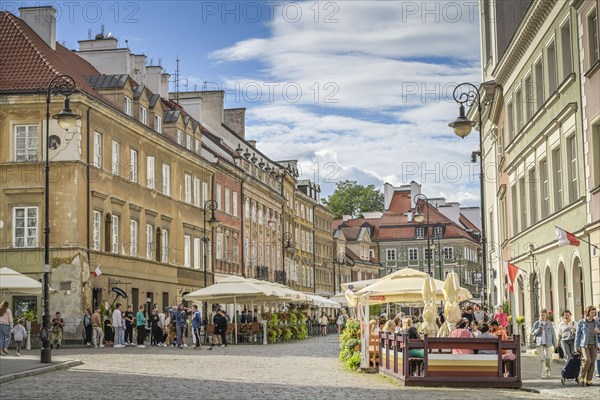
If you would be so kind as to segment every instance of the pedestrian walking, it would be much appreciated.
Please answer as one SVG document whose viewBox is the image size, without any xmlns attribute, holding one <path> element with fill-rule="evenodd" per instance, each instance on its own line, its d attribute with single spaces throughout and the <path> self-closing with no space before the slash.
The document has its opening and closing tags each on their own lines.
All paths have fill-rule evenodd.
<svg viewBox="0 0 600 400">
<path fill-rule="evenodd" d="M 64 324 L 64 320 L 61 316 L 60 312 L 56 312 L 54 318 L 52 319 L 51 326 L 50 348 L 52 349 L 55 344 L 57 350 L 58 348 L 59 350 L 62 340 Z"/>
<path fill-rule="evenodd" d="M 144 313 L 144 309 L 145 309 L 144 305 L 140 305 L 137 313 L 135 319 L 136 323 L 137 335 L 137 348 L 145 348 L 144 342 L 145 338 L 145 333 L 146 319 Z"/>
<path fill-rule="evenodd" d="M 177 338 L 177 346 L 179 349 L 183 348 L 184 339 L 183 339 L 185 332 L 185 328 L 187 324 L 187 314 L 183 304 L 179 304 L 174 314 L 175 318 Z"/>
<path fill-rule="evenodd" d="M 582 354 L 582 364 L 579 377 L 580 386 L 593 386 L 592 380 L 594 371 L 594 365 L 597 359 L 598 349 L 600 345 L 600 323 L 596 317 L 598 312 L 594 306 L 588 306 L 585 310 L 583 318 L 578 322 L 574 346 Z"/>
<path fill-rule="evenodd" d="M 133 336 L 134 322 L 134 318 L 133 305 L 129 304 L 127 309 L 124 313 L 125 327 L 125 345 L 129 345 L 129 346 L 133 345 Z"/>
<path fill-rule="evenodd" d="M 114 331 L 114 336 L 115 348 L 120 348 L 125 347 L 121 340 L 121 336 L 123 321 L 123 317 L 120 309 L 121 305 L 120 303 L 116 303 L 115 308 L 112 314 L 112 324 Z"/>
<path fill-rule="evenodd" d="M 200 329 L 202 325 L 202 321 L 201 314 L 196 303 L 192 307 L 192 332 L 195 339 L 195 344 L 192 348 L 201 348 L 200 333 Z M 242 317 L 245 317 L 244 313 Z"/>
<path fill-rule="evenodd" d="M 223 309 L 219 312 L 218 310 L 217 314 L 220 318 L 217 318 L 217 324 L 219 328 L 219 332 L 221 339 L 221 347 L 226 347 L 227 345 L 227 340 L 226 338 L 228 325 L 229 323 L 226 317 L 226 313 Z"/>
<path fill-rule="evenodd" d="M 92 338 L 93 332 L 91 318 L 91 311 L 88 307 L 85 311 L 85 314 L 83 320 L 84 333 L 85 333 L 84 341 L 87 346 L 90 347 L 92 343 Z"/>
<path fill-rule="evenodd" d="M 547 319 L 548 315 L 546 309 L 542 309 L 540 313 L 540 319 L 534 323 L 532 330 L 532 334 L 535 338 L 536 342 L 536 346 L 542 369 L 541 374 L 541 378 L 544 379 L 549 378 L 551 373 L 553 347 L 556 346 L 556 336 L 554 330 L 553 324 Z"/>
<path fill-rule="evenodd" d="M 104 347 L 103 343 L 104 335 L 102 327 L 101 315 L 100 314 L 100 309 L 96 307 L 94 314 L 92 314 L 91 322 L 93 331 L 92 338 L 92 343 L 93 347 Z"/>
<path fill-rule="evenodd" d="M 20 356 L 20 352 L 22 343 L 27 337 L 27 333 L 26 329 L 24 325 L 24 320 L 20 319 L 17 324 L 13 327 L 11 331 L 14 337 L 14 339 L 16 347 L 16 356 Z"/>
<path fill-rule="evenodd" d="M 151 331 L 151 346 L 156 346 L 159 344 L 158 343 L 162 342 L 162 335 L 161 331 L 159 327 L 160 320 L 156 309 L 154 309 L 151 314 L 149 318 L 150 319 Z"/>
<path fill-rule="evenodd" d="M 347 320 L 347 316 L 344 310 L 338 315 L 338 317 L 336 322 L 338 329 L 338 334 L 341 334 L 342 332 L 345 328 Z"/>
<path fill-rule="evenodd" d="M 213 331 L 212 342 L 208 349 L 206 350 L 212 350 L 214 345 L 219 345 L 220 327 L 219 323 L 218 323 L 220 319 L 220 310 L 219 308 L 213 316 Z"/>
<path fill-rule="evenodd" d="M 322 311 L 322 315 L 319 320 L 321 329 L 321 334 L 322 336 L 326 336 L 327 334 L 327 328 L 329 321 L 327 316 L 324 311 L 323 313 Z"/>
<path fill-rule="evenodd" d="M 8 301 L 3 301 L 0 305 L 0 354 L 9 354 L 8 349 L 11 339 L 11 330 L 13 327 L 13 319 L 11 310 L 8 307 Z"/>
<path fill-rule="evenodd" d="M 574 351 L 574 342 L 576 331 L 576 326 L 575 322 L 571 318 L 571 312 L 568 310 L 563 310 L 563 318 L 558 327 L 558 332 L 559 344 L 563 351 L 565 364 L 570 360 Z"/>
<path fill-rule="evenodd" d="M 506 329 L 508 326 L 508 319 L 507 315 L 504 311 L 502 305 L 498 305 L 497 308 L 497 312 L 494 314 L 493 319 L 495 320 Z"/>
</svg>

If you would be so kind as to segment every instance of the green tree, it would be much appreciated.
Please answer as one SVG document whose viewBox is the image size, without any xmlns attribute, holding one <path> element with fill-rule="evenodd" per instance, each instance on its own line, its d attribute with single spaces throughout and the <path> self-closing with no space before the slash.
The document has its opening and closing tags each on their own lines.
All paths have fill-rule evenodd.
<svg viewBox="0 0 600 400">
<path fill-rule="evenodd" d="M 362 213 L 373 211 L 383 211 L 384 205 L 384 194 L 380 191 L 375 189 L 374 185 L 363 186 L 354 181 L 346 180 L 337 183 L 336 188 L 332 195 L 323 200 L 324 205 L 328 207 L 330 211 L 334 213 L 335 218 L 340 218 L 344 215 L 350 215 L 354 217 L 362 217 Z"/>
</svg>

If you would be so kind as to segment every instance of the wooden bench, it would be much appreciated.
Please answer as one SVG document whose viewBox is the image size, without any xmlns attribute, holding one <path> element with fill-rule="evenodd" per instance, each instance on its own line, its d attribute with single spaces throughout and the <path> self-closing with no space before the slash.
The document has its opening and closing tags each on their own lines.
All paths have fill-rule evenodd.
<svg viewBox="0 0 600 400">
<path fill-rule="evenodd" d="M 413 340 L 406 337 L 388 333 L 381 333 L 379 338 L 380 364 L 379 372 L 383 374 L 397 378 L 400 382 L 407 386 L 487 387 L 510 388 L 521 388 L 520 341 L 518 335 L 513 336 L 509 341 L 502 341 L 498 338 L 490 339 L 444 338 L 428 338 Z M 494 351 L 494 354 L 451 354 L 452 349 L 461 349 Z M 516 359 L 509 361 L 502 360 L 503 351 L 510 351 L 516 355 Z M 407 356 L 411 350 L 423 350 L 423 358 Z M 505 365 L 509 371 L 508 376 L 504 376 Z"/>
</svg>

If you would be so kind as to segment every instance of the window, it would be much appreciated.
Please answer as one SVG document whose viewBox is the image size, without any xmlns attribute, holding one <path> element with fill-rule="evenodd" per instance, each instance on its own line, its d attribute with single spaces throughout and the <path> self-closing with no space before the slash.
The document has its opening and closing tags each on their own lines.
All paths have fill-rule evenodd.
<svg viewBox="0 0 600 400">
<path fill-rule="evenodd" d="M 554 41 L 547 47 L 547 54 L 548 76 L 548 83 L 550 95 L 551 94 L 556 91 L 558 83 L 557 82 L 557 76 L 556 53 L 556 46 Z"/>
<path fill-rule="evenodd" d="M 193 253 L 193 260 L 194 268 L 196 269 L 200 269 L 200 261 L 201 255 L 200 257 L 201 249 L 201 242 L 200 238 L 195 237 L 197 238 L 194 238 Z"/>
<path fill-rule="evenodd" d="M 36 161 L 38 160 L 38 140 L 39 130 L 38 125 L 15 125 L 15 158 L 17 162 Z"/>
<path fill-rule="evenodd" d="M 587 17 L 588 35 L 589 67 L 590 68 L 599 61 L 599 46 L 598 29 L 598 25 L 597 10 L 595 10 Z"/>
<path fill-rule="evenodd" d="M 545 159 L 540 162 L 540 178 L 541 200 L 541 217 L 542 219 L 546 218 L 549 214 L 549 189 L 548 170 L 548 166 L 547 159 Z"/>
<path fill-rule="evenodd" d="M 256 203 L 254 202 L 252 202 L 251 211 L 251 215 L 252 221 L 256 221 Z"/>
<path fill-rule="evenodd" d="M 544 90 L 544 83 L 545 85 L 543 74 L 543 67 L 542 58 L 540 58 L 534 66 L 535 80 L 536 111 L 540 109 L 545 101 Z"/>
<path fill-rule="evenodd" d="M 529 210 L 531 226 L 537 223 L 538 206 L 537 201 L 537 184 L 536 173 L 535 168 L 531 168 L 528 173 L 528 180 L 529 194 L 528 198 L 529 204 L 530 209 Z"/>
<path fill-rule="evenodd" d="M 532 76 L 528 75 L 525 79 L 524 85 L 525 101 L 525 118 L 524 122 L 528 122 L 532 118 L 533 114 L 533 108 L 535 104 L 534 91 Z"/>
<path fill-rule="evenodd" d="M 201 152 L 201 141 L 198 139 L 194 139 L 195 145 L 195 152 L 199 155 Z"/>
<path fill-rule="evenodd" d="M 424 248 L 423 251 L 424 256 L 424 260 L 428 260 L 432 258 L 433 251 L 432 249 Z"/>
<path fill-rule="evenodd" d="M 224 237 L 223 246 L 223 253 L 224 257 L 223 257 L 226 262 L 229 262 L 230 260 L 229 247 L 229 236 L 227 233 Z"/>
<path fill-rule="evenodd" d="M 591 146 L 592 166 L 591 170 L 592 178 L 592 187 L 596 188 L 600 186 L 600 124 L 597 123 L 591 127 L 592 135 Z"/>
<path fill-rule="evenodd" d="M 386 260 L 389 261 L 396 261 L 396 249 L 387 249 L 386 252 Z"/>
<path fill-rule="evenodd" d="M 301 204 L 300 207 L 300 215 L 302 219 L 305 219 L 305 212 L 304 205 Z"/>
<path fill-rule="evenodd" d="M 140 107 L 140 122 L 144 124 L 147 124 L 147 110 L 145 107 L 141 106 Z"/>
<path fill-rule="evenodd" d="M 417 227 L 416 230 L 416 238 L 419 239 L 423 239 L 425 236 L 425 228 L 423 227 Z"/>
<path fill-rule="evenodd" d="M 221 186 L 222 185 L 218 184 L 216 186 L 216 197 L 215 199 L 217 203 L 217 209 L 220 210 L 221 210 L 222 202 L 222 197 Z"/>
<path fill-rule="evenodd" d="M 127 96 L 124 96 L 124 113 L 130 116 L 132 116 L 132 105 L 133 103 L 131 98 Z"/>
<path fill-rule="evenodd" d="M 246 198 L 244 204 L 244 208 L 245 218 L 250 218 L 250 209 L 249 200 L 250 199 Z"/>
<path fill-rule="evenodd" d="M 511 202 L 510 206 L 511 210 L 510 211 L 512 215 L 512 232 L 513 236 L 518 234 L 519 231 L 518 226 L 518 199 L 517 188 L 514 183 L 511 187 Z"/>
<path fill-rule="evenodd" d="M 101 212 L 94 210 L 93 215 L 92 248 L 93 250 L 100 251 L 101 249 L 101 222 L 102 218 L 101 216 Z"/>
<path fill-rule="evenodd" d="M 162 133 L 162 119 L 160 116 L 156 116 L 155 114 L 154 121 L 154 128 L 158 133 Z"/>
<path fill-rule="evenodd" d="M 13 237 L 13 245 L 17 248 L 28 248 L 37 247 L 38 243 L 37 241 L 38 207 L 16 207 L 14 210 L 13 222 L 14 220 Z"/>
<path fill-rule="evenodd" d="M 200 205 L 200 179 L 195 177 L 194 176 L 193 185 L 193 198 L 194 206 L 199 207 Z"/>
<path fill-rule="evenodd" d="M 572 53 L 571 40 L 571 35 L 570 22 L 568 21 L 560 27 L 560 31 L 561 41 L 561 45 L 562 65 L 563 73 L 562 77 L 564 81 L 573 71 Z"/>
<path fill-rule="evenodd" d="M 188 135 L 186 135 L 186 149 L 187 149 L 191 151 L 193 150 L 193 140 L 192 136 Z"/>
<path fill-rule="evenodd" d="M 437 226 L 433 228 L 433 237 L 436 238 L 442 238 L 443 236 L 443 227 Z"/>
<path fill-rule="evenodd" d="M 516 132 L 514 133 L 518 134 L 521 130 L 523 126 L 523 108 L 522 93 L 520 88 L 516 90 L 515 95 L 515 106 L 516 110 L 515 114 L 516 126 Z"/>
<path fill-rule="evenodd" d="M 132 182 L 137 183 L 138 181 L 138 151 L 134 149 L 131 149 L 130 154 L 130 163 L 131 161 L 130 170 L 130 178 Z"/>
<path fill-rule="evenodd" d="M 510 141 L 514 138 L 515 134 L 514 129 L 514 109 L 513 104 L 512 102 L 508 104 L 507 109 L 508 133 L 509 131 L 509 141 Z"/>
<path fill-rule="evenodd" d="M 184 138 L 183 137 L 184 135 L 182 131 L 178 129 L 177 130 L 177 144 L 181 146 L 183 146 L 184 142 Z"/>
<path fill-rule="evenodd" d="M 262 206 L 259 206 L 258 209 L 258 221 L 261 226 L 263 223 L 263 210 Z"/>
<path fill-rule="evenodd" d="M 137 256 L 137 252 L 138 232 L 138 221 L 132 219 L 131 221 L 130 219 L 130 255 L 134 257 Z"/>
<path fill-rule="evenodd" d="M 418 256 L 419 253 L 417 248 L 409 248 L 408 251 L 409 261 L 418 261 L 419 257 Z"/>
<path fill-rule="evenodd" d="M 563 203 L 562 168 L 560 150 L 560 148 L 558 147 L 552 151 L 552 159 L 553 181 L 554 210 L 556 212 L 563 208 Z"/>
<path fill-rule="evenodd" d="M 98 132 L 94 132 L 94 147 L 93 166 L 98 168 L 102 168 L 102 134 Z"/>
<path fill-rule="evenodd" d="M 368 255 L 369 259 L 370 259 L 374 258 L 375 254 L 373 249 L 369 249 L 369 253 Z"/>
<path fill-rule="evenodd" d="M 208 187 L 208 183 L 204 181 L 202 183 L 202 202 L 201 207 L 204 207 L 208 199 L 209 192 Z"/>
<path fill-rule="evenodd" d="M 162 193 L 168 196 L 170 196 L 170 165 L 163 163 L 162 166 Z"/>
<path fill-rule="evenodd" d="M 444 247 L 443 250 L 443 256 L 445 260 L 454 260 L 454 247 Z"/>
<path fill-rule="evenodd" d="M 229 188 L 225 188 L 225 212 L 228 214 L 230 214 L 230 209 L 231 211 L 230 204 L 230 190 Z"/>
<path fill-rule="evenodd" d="M 569 202 L 571 203 L 577 200 L 579 193 L 578 195 L 577 161 L 577 155 L 576 140 L 575 135 L 573 135 L 567 139 L 567 156 L 569 164 L 568 165 L 569 196 Z"/>
<path fill-rule="evenodd" d="M 150 260 L 152 260 L 153 256 L 152 254 L 153 250 L 153 243 L 154 238 L 153 227 L 151 224 L 147 224 L 146 227 L 146 258 Z"/>
<path fill-rule="evenodd" d="M 191 175 L 186 173 L 185 175 L 184 173 L 184 200 L 187 204 L 192 202 L 192 177 Z"/>
<path fill-rule="evenodd" d="M 519 186 L 520 204 L 519 213 L 521 217 L 521 230 L 527 229 L 527 217 L 528 211 L 525 184 L 525 178 L 521 177 L 519 180 Z"/>
<path fill-rule="evenodd" d="M 191 237 L 188 235 L 184 235 L 184 252 L 183 250 L 184 255 L 184 259 L 183 266 L 186 267 L 191 267 Z"/>
<path fill-rule="evenodd" d="M 221 232 L 217 232 L 216 237 L 216 258 L 220 260 L 223 258 L 223 235 Z"/>
<path fill-rule="evenodd" d="M 164 263 L 168 263 L 169 261 L 169 231 L 163 228 L 161 237 L 162 241 L 161 245 L 162 249 L 162 262 Z"/>
<path fill-rule="evenodd" d="M 112 156 L 111 171 L 113 175 L 120 175 L 120 143 L 113 140 L 112 143 Z"/>
<path fill-rule="evenodd" d="M 154 164 L 155 166 L 155 161 L 153 156 L 147 156 L 146 171 L 147 186 L 150 190 L 155 188 L 155 171 Z"/>
<path fill-rule="evenodd" d="M 113 215 L 112 218 L 112 222 L 111 226 L 112 232 L 111 231 L 112 239 L 112 252 L 115 254 L 119 254 L 119 244 L 120 246 L 119 238 L 119 234 L 120 228 L 119 223 L 120 219 L 118 215 Z"/>
<path fill-rule="evenodd" d="M 238 215 L 238 206 L 237 193 L 238 192 L 234 191 L 232 197 L 232 202 L 233 208 L 232 206 L 233 212 L 233 216 L 237 217 Z"/>
<path fill-rule="evenodd" d="M 233 239 L 232 252 L 232 257 L 233 255 L 232 262 L 238 264 L 239 262 L 239 243 L 238 239 L 234 237 Z"/>
</svg>

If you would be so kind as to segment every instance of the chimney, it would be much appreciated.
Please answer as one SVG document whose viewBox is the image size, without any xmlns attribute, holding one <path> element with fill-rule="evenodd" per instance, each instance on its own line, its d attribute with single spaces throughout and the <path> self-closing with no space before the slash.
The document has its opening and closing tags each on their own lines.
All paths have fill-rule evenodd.
<svg viewBox="0 0 600 400">
<path fill-rule="evenodd" d="M 237 108 L 233 109 L 224 109 L 224 123 L 240 137 L 245 138 L 245 108 Z"/>
<path fill-rule="evenodd" d="M 170 74 L 164 72 L 161 76 L 160 88 L 159 92 L 160 96 L 166 99 L 169 99 L 169 82 Z"/>
<path fill-rule="evenodd" d="M 54 7 L 50 6 L 40 6 L 38 7 L 23 7 L 19 8 L 20 16 L 40 37 L 47 44 L 54 50 L 56 50 L 56 11 Z"/>
<path fill-rule="evenodd" d="M 350 220 L 351 218 L 352 220 L 352 216 L 348 215 L 343 215 L 342 218 L 343 222 L 346 222 Z"/>
</svg>

